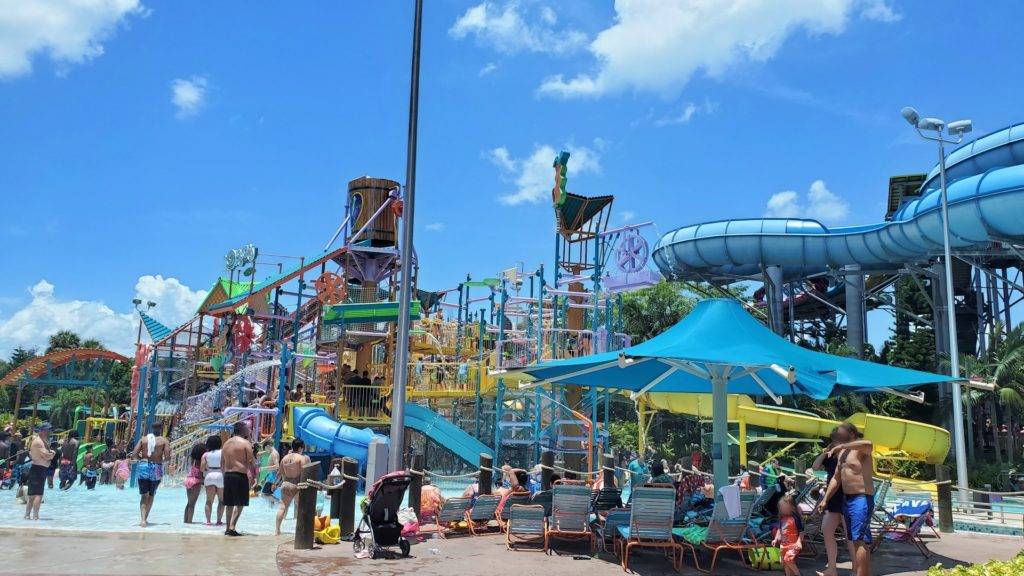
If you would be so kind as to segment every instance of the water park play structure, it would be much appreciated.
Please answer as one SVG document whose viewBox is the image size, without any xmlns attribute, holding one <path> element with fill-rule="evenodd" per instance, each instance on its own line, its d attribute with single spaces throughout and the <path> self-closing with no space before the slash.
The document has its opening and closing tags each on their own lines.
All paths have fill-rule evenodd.
<svg viewBox="0 0 1024 576">
<path fill-rule="evenodd" d="M 824 318 L 846 323 L 851 346 L 864 350 L 863 311 L 872 306 L 891 309 L 906 322 L 909 311 L 898 309 L 887 291 L 899 276 L 909 276 L 932 302 L 940 303 L 941 279 L 929 266 L 938 245 L 935 174 L 893 178 L 890 189 L 891 218 L 883 224 L 830 230 L 815 221 L 792 219 L 734 220 L 684 227 L 664 235 L 652 251 L 642 233 L 651 223 L 609 228 L 614 196 L 585 196 L 567 191 L 568 153 L 560 153 L 553 163 L 556 181 L 552 198 L 556 227 L 553 264 L 529 269 L 519 264 L 478 280 L 469 276 L 447 289 L 432 291 L 417 287 L 412 318 L 405 426 L 412 431 L 409 447 L 391 447 L 426 454 L 428 468 L 454 473 L 477 465 L 480 453 L 514 464 L 536 463 L 541 451 L 555 451 L 557 466 L 572 470 L 594 470 L 608 440 L 606 429 L 612 392 L 555 385 L 521 387 L 509 371 L 541 362 L 625 349 L 632 341 L 622 328 L 622 294 L 670 277 L 713 296 L 735 281 L 761 281 L 762 301 L 744 305 L 792 340 L 817 338 L 816 327 Z M 304 258 L 275 254 L 247 245 L 226 254 L 223 276 L 217 278 L 193 318 L 171 329 L 147 311 L 137 311 L 150 342 L 138 344 L 133 370 L 130 422 L 120 425 L 131 440 L 161 417 L 173 431 L 174 473 L 181 473 L 191 444 L 242 419 L 249 420 L 259 438 L 302 438 L 318 457 L 350 457 L 365 465 L 371 443 L 387 443 L 396 339 L 398 277 L 409 273 L 416 285 L 421 261 L 400 262 L 397 230 L 404 210 L 398 182 L 365 176 L 349 182 L 342 222 L 320 251 Z M 968 325 L 973 346 L 984 346 L 992 324 L 1005 317 L 1022 287 L 1008 273 L 1019 269 L 1024 203 L 1024 130 L 1016 126 L 984 137 L 950 155 L 950 211 L 957 256 L 969 271 L 956 277 L 957 313 L 975 317 Z M 784 448 L 822 435 L 837 422 L 734 395 L 727 414 L 742 463 L 747 460 L 749 442 Z M 949 451 L 949 435 L 944 428 L 867 414 L 849 416 L 878 445 L 878 457 L 940 463 Z M 648 393 L 635 397 L 643 429 L 661 409 L 705 420 L 711 415 L 709 398 L 700 395 Z M 2 383 L 29 386 L 41 377 L 38 361 Z M 94 435 L 111 423 L 98 421 L 85 427 Z"/>
</svg>

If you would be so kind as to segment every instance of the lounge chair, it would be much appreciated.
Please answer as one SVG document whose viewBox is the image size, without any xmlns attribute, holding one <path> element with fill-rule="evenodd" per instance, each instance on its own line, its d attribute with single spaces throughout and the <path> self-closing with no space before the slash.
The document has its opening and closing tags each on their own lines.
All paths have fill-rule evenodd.
<svg viewBox="0 0 1024 576">
<path fill-rule="evenodd" d="M 756 494 L 746 491 L 741 494 L 741 514 L 734 518 L 730 518 L 720 495 L 716 497 L 710 523 L 706 528 L 695 526 L 674 529 L 674 534 L 681 539 L 683 545 L 690 548 L 694 555 L 695 566 L 700 569 L 696 556 L 696 547 L 700 546 L 713 552 L 709 572 L 713 571 L 719 553 L 725 550 L 736 551 L 742 562 L 746 563 L 746 551 L 763 547 L 752 532 L 749 524 Z"/>
<path fill-rule="evenodd" d="M 592 506 L 595 512 L 606 511 L 622 507 L 621 494 L 621 490 L 613 487 L 607 487 L 599 490 L 593 497 Z"/>
<path fill-rule="evenodd" d="M 627 508 L 619 508 L 605 511 L 604 520 L 596 525 L 595 530 L 598 542 L 601 546 L 603 550 L 608 551 L 608 544 L 612 544 L 615 551 L 616 547 L 616 539 L 619 538 L 619 526 L 629 526 L 631 515 L 631 509 Z"/>
<path fill-rule="evenodd" d="M 531 500 L 531 504 L 540 505 L 544 508 L 545 516 L 550 516 L 552 508 L 552 493 L 550 489 L 545 491 L 540 491 L 534 494 Z"/>
<path fill-rule="evenodd" d="M 486 533 L 490 522 L 496 520 L 496 515 L 501 499 L 498 495 L 478 495 L 475 500 L 472 507 L 468 512 L 467 517 L 470 532 L 474 535 L 478 535 L 478 530 L 482 532 Z"/>
<path fill-rule="evenodd" d="M 586 484 L 561 481 L 552 488 L 552 508 L 545 534 L 545 548 L 550 550 L 550 541 L 555 538 L 588 539 L 592 553 L 596 544 L 595 535 L 590 526 L 590 510 L 591 488 Z"/>
<path fill-rule="evenodd" d="M 504 505 L 497 510 L 495 516 L 501 530 L 505 532 L 508 528 L 509 512 L 512 505 L 527 505 L 531 504 L 532 495 L 526 491 L 512 492 L 506 499 Z"/>
<path fill-rule="evenodd" d="M 438 510 L 435 518 L 436 532 L 443 537 L 446 537 L 446 533 L 454 530 L 448 526 L 454 523 L 457 525 L 462 522 L 467 522 L 467 528 L 472 524 L 468 520 L 468 513 L 471 508 L 473 503 L 473 499 L 468 497 L 456 497 L 445 500 Z"/>
<path fill-rule="evenodd" d="M 913 506 L 908 506 L 901 512 L 898 507 L 895 513 L 886 513 L 890 521 L 884 524 L 879 532 L 873 539 L 871 550 L 875 550 L 886 540 L 913 544 L 926 559 L 930 554 L 921 536 L 921 529 L 930 523 L 933 516 L 933 510 L 930 502 L 926 501 Z"/>
<path fill-rule="evenodd" d="M 529 505 L 513 504 L 509 510 L 509 519 L 506 532 L 506 543 L 509 550 L 513 550 L 518 543 L 541 543 L 542 550 L 546 551 L 546 514 L 542 505 Z"/>
<path fill-rule="evenodd" d="M 632 506 L 629 525 L 618 527 L 620 537 L 615 548 L 621 556 L 623 571 L 628 570 L 629 560 L 632 549 L 638 547 L 660 548 L 671 553 L 674 570 L 680 570 L 684 548 L 673 536 L 673 527 L 676 489 L 669 487 L 654 487 L 646 486 L 634 488 L 632 492 Z M 694 558 L 696 563 L 696 556 L 694 551 Z"/>
</svg>

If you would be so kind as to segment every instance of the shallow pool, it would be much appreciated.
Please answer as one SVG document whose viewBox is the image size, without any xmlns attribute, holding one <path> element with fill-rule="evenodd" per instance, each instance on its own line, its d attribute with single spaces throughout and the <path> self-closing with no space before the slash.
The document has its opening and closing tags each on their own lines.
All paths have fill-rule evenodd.
<svg viewBox="0 0 1024 576">
<path fill-rule="evenodd" d="M 38 521 L 24 520 L 25 507 L 16 500 L 14 490 L 0 490 L 0 528 L 16 528 L 29 527 L 59 530 L 77 530 L 119 532 L 134 532 L 143 530 L 139 525 L 139 497 L 137 489 L 126 486 L 122 491 L 110 485 L 99 485 L 93 490 L 89 490 L 76 483 L 69 491 L 46 489 Z M 206 526 L 204 508 L 205 494 L 201 495 L 197 504 L 194 520 L 199 523 L 187 524 L 183 523 L 183 513 L 188 496 L 182 486 L 161 486 L 157 492 L 146 531 L 201 534 L 221 534 L 224 527 Z M 253 498 L 239 520 L 238 530 L 252 534 L 273 534 L 277 502 L 260 497 Z M 282 525 L 282 532 L 294 532 L 294 521 L 291 511 Z M 318 500 L 318 507 L 323 505 L 323 495 Z M 215 522 L 216 508 L 213 512 Z"/>
</svg>

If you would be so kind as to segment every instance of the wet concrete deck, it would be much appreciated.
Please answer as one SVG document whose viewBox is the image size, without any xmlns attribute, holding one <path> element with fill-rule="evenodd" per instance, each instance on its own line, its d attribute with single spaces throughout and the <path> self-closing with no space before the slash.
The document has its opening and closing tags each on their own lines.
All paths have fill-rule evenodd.
<svg viewBox="0 0 1024 576">
<path fill-rule="evenodd" d="M 567 543 L 551 556 L 532 550 L 506 551 L 504 538 L 498 535 L 454 538 L 448 540 L 432 539 L 413 545 L 411 557 L 379 560 L 355 559 L 351 543 L 344 543 L 309 551 L 294 551 L 289 544 L 279 547 L 278 568 L 283 576 L 323 576 L 329 574 L 364 576 L 468 576 L 478 574 L 520 576 L 610 576 L 623 574 L 622 568 L 611 554 L 600 554 L 594 558 L 588 557 L 586 547 Z M 945 535 L 942 539 L 927 542 L 932 556 L 925 558 L 909 545 L 885 543 L 874 557 L 873 573 L 877 575 L 924 575 L 928 568 L 938 563 L 948 567 L 997 559 L 1009 559 L 1021 550 L 1024 540 L 1016 537 L 962 533 Z M 636 553 L 630 563 L 631 571 L 646 576 L 675 574 L 669 561 L 657 550 Z M 719 555 L 716 574 L 770 574 L 745 569 L 734 554 Z M 824 555 L 817 558 L 801 558 L 798 563 L 804 575 L 823 568 Z M 684 563 L 683 574 L 699 574 L 688 558 Z M 850 574 L 850 563 L 840 562 L 840 574 Z M 702 567 L 706 567 L 709 555 L 701 555 Z"/>
</svg>

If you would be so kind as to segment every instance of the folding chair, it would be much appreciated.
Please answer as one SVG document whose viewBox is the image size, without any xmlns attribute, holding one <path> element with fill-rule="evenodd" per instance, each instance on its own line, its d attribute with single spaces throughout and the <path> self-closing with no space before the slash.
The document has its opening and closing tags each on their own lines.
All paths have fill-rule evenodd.
<svg viewBox="0 0 1024 576">
<path fill-rule="evenodd" d="M 540 543 L 542 550 L 546 551 L 546 516 L 543 506 L 537 505 L 527 505 L 515 504 L 509 508 L 509 519 L 506 532 L 506 542 L 508 550 L 513 550 L 518 543 Z"/>
<path fill-rule="evenodd" d="M 588 539 L 592 553 L 596 544 L 595 535 L 590 526 L 590 510 L 591 488 L 586 484 L 561 481 L 552 488 L 552 503 L 551 512 L 545 534 L 545 548 L 550 550 L 550 543 L 553 538 L 565 538 Z"/>
<path fill-rule="evenodd" d="M 631 509 L 627 508 L 618 508 L 606 511 L 604 521 L 597 524 L 595 529 L 598 542 L 604 551 L 608 551 L 608 544 L 612 544 L 615 551 L 616 548 L 616 540 L 619 536 L 618 528 L 621 526 L 629 526 L 631 515 Z"/>
<path fill-rule="evenodd" d="M 926 559 L 931 555 L 921 537 L 920 533 L 922 528 L 933 513 L 929 510 L 928 512 L 918 515 L 912 519 L 909 525 L 905 526 L 898 522 L 883 527 L 879 534 L 874 539 L 871 545 L 871 551 L 873 552 L 886 540 L 913 544 Z"/>
<path fill-rule="evenodd" d="M 507 531 L 509 515 L 509 512 L 512 505 L 529 505 L 531 502 L 531 495 L 528 491 L 512 492 L 506 499 L 504 505 L 497 510 L 495 516 L 500 528 L 503 532 Z"/>
<path fill-rule="evenodd" d="M 672 487 L 645 487 L 633 488 L 632 497 L 632 506 L 629 525 L 617 527 L 621 538 L 616 545 L 616 549 L 621 555 L 623 570 L 628 570 L 629 559 L 632 549 L 636 547 L 660 548 L 672 554 L 673 568 L 678 571 L 681 567 L 684 547 L 674 539 L 673 530 L 675 491 Z M 692 549 L 696 563 L 696 553 Z"/>
<path fill-rule="evenodd" d="M 485 533 L 488 531 L 489 522 L 496 520 L 496 516 L 501 499 L 498 495 L 478 495 L 475 500 L 472 507 L 468 512 L 467 517 L 470 532 L 474 535 L 478 535 L 478 529 Z"/>
<path fill-rule="evenodd" d="M 467 530 L 472 523 L 468 521 L 468 513 L 471 508 L 473 503 L 473 499 L 468 497 L 459 497 L 455 498 L 450 498 L 444 501 L 438 510 L 435 518 L 436 532 L 444 538 L 446 533 L 455 529 L 449 528 L 449 524 L 467 522 Z"/>
</svg>

